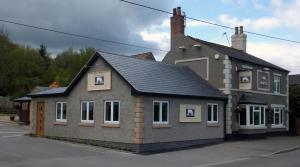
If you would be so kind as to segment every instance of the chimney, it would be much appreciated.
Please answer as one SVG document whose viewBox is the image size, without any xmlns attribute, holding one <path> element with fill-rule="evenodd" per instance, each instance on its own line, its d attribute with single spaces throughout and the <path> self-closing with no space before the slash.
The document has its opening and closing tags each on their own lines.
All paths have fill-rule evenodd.
<svg viewBox="0 0 300 167">
<path fill-rule="evenodd" d="M 49 85 L 49 88 L 56 88 L 60 87 L 60 83 L 56 81 L 55 81 Z"/>
<path fill-rule="evenodd" d="M 185 23 L 185 16 L 181 14 L 181 7 L 176 7 L 178 8 L 173 8 L 173 15 L 170 19 L 171 35 L 171 47 L 173 46 L 172 43 L 174 42 L 172 42 L 173 40 L 172 39 L 176 36 L 182 36 L 184 35 Z"/>
<path fill-rule="evenodd" d="M 244 34 L 243 26 L 239 26 L 241 27 L 235 27 L 235 32 L 231 37 L 231 44 L 233 48 L 244 51 L 245 53 L 246 51 L 247 40 L 247 36 L 248 35 Z"/>
</svg>

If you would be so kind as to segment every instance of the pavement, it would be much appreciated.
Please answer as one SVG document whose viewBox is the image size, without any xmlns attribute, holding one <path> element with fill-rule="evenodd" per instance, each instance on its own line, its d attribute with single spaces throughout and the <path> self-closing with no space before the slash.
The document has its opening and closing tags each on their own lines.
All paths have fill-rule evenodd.
<svg viewBox="0 0 300 167">
<path fill-rule="evenodd" d="M 15 124 L 5 123 L 0 123 L 0 167 L 49 167 L 58 166 L 71 167 L 92 166 L 115 167 L 121 166 L 128 167 L 138 166 L 149 167 L 155 166 L 162 167 L 172 166 L 173 167 L 195 167 L 228 166 L 237 167 L 242 165 L 247 167 L 262 166 L 266 167 L 270 165 L 273 167 L 280 166 L 300 166 L 300 158 L 298 158 L 300 154 L 300 137 L 296 136 L 272 137 L 267 139 L 246 141 L 227 142 L 215 145 L 198 148 L 169 152 L 147 155 L 140 155 L 114 150 L 104 148 L 54 140 L 27 136 L 23 134 L 28 133 L 28 127 Z"/>
</svg>

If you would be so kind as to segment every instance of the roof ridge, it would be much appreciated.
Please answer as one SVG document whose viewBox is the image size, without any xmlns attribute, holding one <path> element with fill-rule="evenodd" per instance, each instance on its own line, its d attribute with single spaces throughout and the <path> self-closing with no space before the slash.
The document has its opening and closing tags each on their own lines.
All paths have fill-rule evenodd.
<svg viewBox="0 0 300 167">
<path fill-rule="evenodd" d="M 118 56 L 126 58 L 136 59 L 135 60 L 147 63 L 158 64 L 163 65 L 177 67 L 181 67 L 174 64 L 168 64 L 161 61 L 152 61 L 141 59 L 135 57 L 123 55 L 116 54 L 112 53 L 104 52 L 98 52 L 101 57 L 102 55 L 102 53 L 110 55 Z"/>
<path fill-rule="evenodd" d="M 203 42 L 203 43 L 208 45 L 208 47 L 210 47 L 209 45 L 215 45 L 215 47 L 222 47 L 224 49 L 230 49 L 231 51 L 235 51 L 239 53 L 237 54 L 245 54 L 249 57 L 251 58 L 251 57 L 259 60 L 268 65 L 264 65 L 260 63 L 256 62 L 252 62 L 248 60 L 246 60 L 242 58 L 238 58 L 232 55 L 228 55 L 217 50 L 218 49 L 212 48 L 213 49 L 214 49 L 221 53 L 231 57 L 237 59 L 248 62 L 262 66 L 266 66 L 271 68 L 283 71 L 289 71 L 281 67 L 263 59 L 243 51 L 235 48 L 219 44 L 203 40 L 189 36 L 185 36 L 193 40 L 199 42 Z M 244 55 L 239 56 L 241 57 Z M 214 46 L 210 46 L 212 47 Z"/>
</svg>

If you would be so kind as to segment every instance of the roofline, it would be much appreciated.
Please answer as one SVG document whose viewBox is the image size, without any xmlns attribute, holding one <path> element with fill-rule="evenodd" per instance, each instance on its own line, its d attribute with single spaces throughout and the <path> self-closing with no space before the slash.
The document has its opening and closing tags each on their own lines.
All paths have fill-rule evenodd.
<svg viewBox="0 0 300 167">
<path fill-rule="evenodd" d="M 279 67 L 277 68 L 266 66 L 264 67 L 267 67 L 273 69 L 274 69 L 287 72 L 287 73 L 291 72 L 289 70 L 285 69 L 274 64 L 266 61 L 268 63 L 269 63 L 273 65 Z M 226 47 L 232 49 L 236 49 L 234 48 L 223 45 L 211 42 L 205 41 L 203 42 L 207 42 L 213 44 L 218 45 L 222 47 Z M 201 41 L 197 41 L 197 39 L 198 38 L 196 38 L 189 36 L 184 36 L 187 37 L 192 40 L 196 42 L 200 42 L 203 40 L 198 39 L 198 40 L 200 40 Z M 230 57 L 232 56 L 228 55 L 230 58 L 238 60 L 248 62 L 246 61 L 241 59 Z M 250 62 L 248 63 L 255 64 L 261 66 L 263 66 L 263 65 L 255 63 Z M 261 58 L 259 58 L 255 56 L 245 52 L 245 53 L 255 57 L 259 59 Z M 204 43 L 204 45 L 205 45 L 210 48 L 212 49 L 212 48 Z M 216 51 L 220 54 L 224 54 L 223 55 L 225 54 L 218 52 L 220 51 Z M 265 61 L 266 60 L 261 59 L 261 60 Z M 214 48 L 213 50 L 215 50 Z M 238 50 L 237 48 L 236 50 Z"/>
<path fill-rule="evenodd" d="M 184 98 L 201 99 L 210 99 L 226 101 L 228 98 L 227 96 L 221 97 L 205 96 L 199 96 L 187 95 L 171 94 L 158 93 L 148 92 L 134 91 L 133 90 L 131 94 L 135 96 L 151 96 L 166 97 L 166 96 L 171 97 L 179 97 Z"/>
<path fill-rule="evenodd" d="M 61 93 L 57 93 L 45 94 L 29 94 L 26 96 L 34 98 L 43 97 L 53 97 L 62 96 L 66 96 L 65 92 Z"/>
</svg>

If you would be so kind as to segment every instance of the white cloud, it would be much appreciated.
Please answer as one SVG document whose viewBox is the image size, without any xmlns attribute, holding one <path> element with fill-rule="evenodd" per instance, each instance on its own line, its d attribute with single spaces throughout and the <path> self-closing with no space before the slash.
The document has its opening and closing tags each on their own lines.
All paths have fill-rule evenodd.
<svg viewBox="0 0 300 167">
<path fill-rule="evenodd" d="M 300 0 L 295 0 L 291 3 L 282 3 L 282 1 L 280 0 L 273 0 L 271 3 L 275 9 L 274 13 L 274 17 L 278 18 L 281 22 L 282 25 L 286 27 L 291 28 L 298 30 L 299 30 L 300 22 L 300 18 L 299 20 L 300 14 Z"/>
<path fill-rule="evenodd" d="M 294 29 L 299 31 L 300 23 L 300 0 L 295 0 L 290 3 L 282 3 L 282 0 L 271 0 L 270 3 L 270 7 L 273 11 L 273 12 L 270 17 L 250 18 L 246 18 L 240 19 L 236 17 L 224 14 L 220 15 L 217 19 L 221 22 L 219 23 L 225 24 L 232 27 L 240 25 L 244 25 L 247 29 L 251 29 L 256 31 L 261 30 L 268 30 L 281 27 Z M 252 0 L 253 3 L 255 8 L 261 8 L 263 7 L 259 0 Z"/>
<path fill-rule="evenodd" d="M 299 55 L 300 51 L 300 47 L 296 44 L 280 43 L 274 43 L 254 42 L 248 42 L 247 47 L 247 52 L 260 58 L 291 71 L 291 73 L 300 73 L 300 68 L 299 66 L 300 62 Z"/>
<path fill-rule="evenodd" d="M 154 32 L 148 29 L 149 30 L 145 30 L 138 33 L 142 38 L 145 41 L 155 43 L 159 49 L 168 51 L 170 47 L 170 34 L 166 32 Z M 167 52 L 155 52 L 154 56 L 155 56 L 158 61 L 162 60 L 166 53 Z"/>
<path fill-rule="evenodd" d="M 246 19 L 238 19 L 237 17 L 233 17 L 229 15 L 223 14 L 219 16 L 218 19 L 221 23 L 232 27 L 243 25 L 244 26 L 248 29 L 252 29 L 257 31 L 260 30 L 266 30 L 281 26 L 280 25 L 280 20 L 274 17 L 263 17 L 256 19 L 244 18 Z"/>
</svg>

